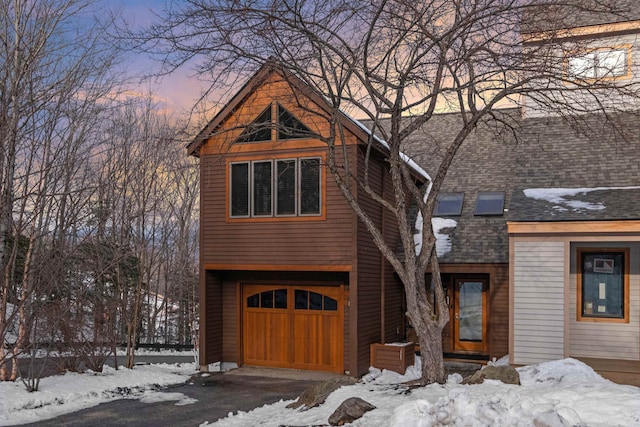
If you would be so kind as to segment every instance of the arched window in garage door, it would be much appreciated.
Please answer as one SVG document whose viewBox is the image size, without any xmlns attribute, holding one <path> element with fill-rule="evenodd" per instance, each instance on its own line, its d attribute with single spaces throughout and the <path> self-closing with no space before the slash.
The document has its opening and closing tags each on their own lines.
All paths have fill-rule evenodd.
<svg viewBox="0 0 640 427">
<path fill-rule="evenodd" d="M 278 289 L 276 290 L 270 290 L 254 294 L 247 297 L 247 308 L 278 308 L 287 309 L 287 289 Z"/>
<path fill-rule="evenodd" d="M 295 289 L 295 309 L 310 310 L 316 310 L 337 311 L 338 307 L 337 300 L 328 296 L 315 292 L 305 290 Z"/>
</svg>

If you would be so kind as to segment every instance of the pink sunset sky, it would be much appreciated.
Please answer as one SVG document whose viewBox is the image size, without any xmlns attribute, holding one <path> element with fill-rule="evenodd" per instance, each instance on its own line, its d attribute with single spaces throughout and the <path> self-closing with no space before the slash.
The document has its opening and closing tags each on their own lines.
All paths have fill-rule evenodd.
<svg viewBox="0 0 640 427">
<path fill-rule="evenodd" d="M 193 76 L 193 69 L 186 66 L 168 75 L 157 78 L 146 79 L 141 83 L 140 91 L 151 91 L 167 108 L 179 114 L 187 112 L 195 105 L 203 89 L 203 83 Z M 159 19 L 157 15 L 162 15 L 164 9 L 172 0 L 100 0 L 108 7 L 121 11 L 122 17 L 134 28 L 140 28 L 150 24 L 155 20 Z M 151 58 L 136 54 L 131 56 L 128 70 L 132 75 L 142 77 L 149 73 L 160 69 L 160 64 Z M 173 0 L 174 3 L 179 3 L 179 1 Z"/>
</svg>

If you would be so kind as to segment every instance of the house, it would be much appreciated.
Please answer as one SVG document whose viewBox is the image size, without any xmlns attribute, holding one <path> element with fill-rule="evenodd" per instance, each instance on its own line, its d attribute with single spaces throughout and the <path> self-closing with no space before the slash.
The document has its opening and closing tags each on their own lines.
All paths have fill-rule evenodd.
<svg viewBox="0 0 640 427">
<path fill-rule="evenodd" d="M 403 340 L 405 335 L 405 315 L 403 287 L 326 170 L 327 144 L 312 135 L 328 135 L 329 129 L 325 116 L 329 111 L 327 101 L 285 70 L 268 63 L 245 85 L 188 146 L 189 153 L 200 158 L 201 205 L 200 362 L 203 366 L 216 362 L 329 371 L 358 376 L 368 372 L 370 344 Z M 369 132 L 346 116 L 338 118 L 345 132 L 345 157 L 354 173 L 363 174 Z M 382 145 L 371 156 L 368 169 L 371 181 L 378 183 L 377 193 L 390 200 L 393 194 Z M 397 226 L 375 202 L 367 203 L 368 196 L 360 189 L 356 195 L 392 246 L 399 240 Z M 422 179 L 416 167 L 416 179 Z"/>
<path fill-rule="evenodd" d="M 516 157 L 516 143 L 496 138 L 494 130 L 480 124 L 464 143 L 448 172 L 446 180 L 441 189 L 432 224 L 437 238 L 436 244 L 443 286 L 448 300 L 451 320 L 443 332 L 443 352 L 449 358 L 485 361 L 508 354 L 509 314 L 509 244 L 505 214 L 511 198 L 512 172 Z M 444 155 L 440 150 L 449 145 L 452 130 L 459 127 L 460 116 L 455 113 L 436 115 L 404 144 L 404 151 L 427 171 L 436 171 Z M 517 109 L 502 112 L 516 120 L 520 113 Z"/>
<path fill-rule="evenodd" d="M 496 138 L 495 132 L 480 126 L 462 146 L 442 188 L 433 229 L 440 227 L 439 238 L 447 241 L 446 249 L 439 252 L 444 282 L 455 295 L 450 307 L 453 321 L 445 335 L 449 333 L 449 352 L 460 351 L 461 324 L 456 323 L 459 315 L 459 278 L 478 277 L 484 272 L 488 278 L 488 304 L 481 300 L 491 351 L 508 353 L 511 364 L 523 365 L 567 357 L 578 358 L 594 367 L 607 378 L 640 384 L 640 120 L 635 100 L 607 97 L 605 106 L 617 106 L 619 111 L 609 113 L 608 120 L 619 124 L 611 128 L 602 115 L 589 113 L 588 96 L 574 90 L 564 98 L 584 108 L 582 129 L 590 129 L 590 138 L 576 132 L 572 118 L 547 113 L 531 99 L 525 99 L 524 109 L 501 112 L 517 123 L 518 133 L 511 138 Z M 574 27 L 553 30 L 558 46 L 556 52 L 567 71 L 582 78 L 614 79 L 624 84 L 640 81 L 636 58 L 640 56 L 640 3 L 626 3 L 636 20 L 620 15 L 597 18 L 586 13 L 568 13 Z M 406 145 L 405 151 L 429 172 L 439 165 L 438 147 L 447 146 L 447 132 L 460 117 L 456 114 L 444 114 L 432 121 Z M 479 207 L 483 197 L 498 201 L 489 215 Z M 525 34 L 525 47 L 545 36 L 544 32 Z M 628 107 L 629 112 L 619 112 L 621 103 Z M 429 138 L 431 148 L 425 148 L 424 138 Z"/>
<path fill-rule="evenodd" d="M 508 355 L 511 363 L 519 365 L 567 357 L 580 358 L 610 378 L 640 378 L 640 143 L 621 143 L 640 138 L 640 118 L 632 111 L 609 116 L 626 126 L 609 130 L 600 116 L 591 114 L 579 90 L 571 101 L 583 106 L 593 132 L 591 142 L 577 134 L 569 119 L 545 113 L 536 102 L 526 100 L 525 107 L 501 110 L 507 119 L 518 124 L 519 134 L 496 137 L 495 129 L 479 125 L 461 147 L 441 190 L 434 220 L 442 278 L 449 305 L 451 322 L 443 332 L 445 356 L 481 360 Z M 189 153 L 201 158 L 201 365 L 216 362 L 325 370 L 360 376 L 369 367 L 369 345 L 406 339 L 403 288 L 322 166 L 327 154 L 326 143 L 308 136 L 327 133 L 326 121 L 318 118 L 328 112 L 326 101 L 280 67 L 263 67 L 189 145 Z M 563 67 L 576 76 L 634 81 L 640 75 L 635 65 L 639 47 L 640 21 L 617 16 L 597 20 L 587 15 L 569 14 L 574 23 L 560 30 L 553 29 Z M 461 117 L 454 113 L 438 115 L 405 143 L 403 150 L 427 171 L 435 170 L 440 161 L 439 147 L 448 141 L 449 131 Z M 363 171 L 363 149 L 369 136 L 366 128 L 343 116 L 349 162 L 359 174 Z M 395 225 L 373 204 L 365 204 L 384 230 L 390 245 L 399 238 Z M 390 189 L 385 173 L 384 148 L 379 147 L 373 164 L 381 195 Z M 524 46 L 534 46 L 546 32 L 527 32 Z M 290 131 L 282 133 L 270 123 L 283 122 Z M 610 103 L 627 103 L 626 99 L 607 98 Z M 601 74 L 603 62 L 611 76 Z"/>
<path fill-rule="evenodd" d="M 526 364 L 571 356 L 587 362 L 609 378 L 640 383 L 640 121 L 637 115 L 637 101 L 612 96 L 607 98 L 605 106 L 622 105 L 633 111 L 612 113 L 609 118 L 621 125 L 617 128 L 607 128 L 604 117 L 592 113 L 583 117 L 592 134 L 589 142 L 574 132 L 570 123 L 558 117 L 544 116 L 530 103 L 524 117 L 526 143 L 519 145 L 508 218 L 510 303 L 509 324 L 509 353 L 511 363 Z M 640 54 L 640 3 L 623 1 L 618 3 L 628 11 L 626 15 L 595 17 L 586 12 L 571 13 L 573 25 L 555 34 L 569 73 L 578 77 L 611 80 L 626 84 L 640 82 L 637 58 Z M 535 44 L 538 34 L 532 34 L 524 42 Z"/>
</svg>

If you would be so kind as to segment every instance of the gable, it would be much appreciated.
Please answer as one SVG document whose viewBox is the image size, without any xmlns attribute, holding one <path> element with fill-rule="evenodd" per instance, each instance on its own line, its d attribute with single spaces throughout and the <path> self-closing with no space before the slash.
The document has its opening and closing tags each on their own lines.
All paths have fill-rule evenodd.
<svg viewBox="0 0 640 427">
<path fill-rule="evenodd" d="M 223 154 L 256 151 L 266 151 L 274 149 L 325 148 L 326 144 L 316 136 L 328 137 L 330 133 L 328 120 L 330 116 L 326 108 L 304 91 L 297 87 L 291 79 L 277 72 L 271 72 L 262 78 L 254 77 L 247 90 L 239 92 L 234 98 L 189 146 L 190 154 Z M 347 132 L 347 144 L 357 143 L 357 139 L 353 132 Z M 198 137 L 203 139 L 199 144 Z"/>
<path fill-rule="evenodd" d="M 270 105 L 254 120 L 246 127 L 236 141 L 236 143 L 255 142 L 261 142 L 270 141 L 272 137 L 271 133 L 272 115 L 272 107 Z"/>
</svg>

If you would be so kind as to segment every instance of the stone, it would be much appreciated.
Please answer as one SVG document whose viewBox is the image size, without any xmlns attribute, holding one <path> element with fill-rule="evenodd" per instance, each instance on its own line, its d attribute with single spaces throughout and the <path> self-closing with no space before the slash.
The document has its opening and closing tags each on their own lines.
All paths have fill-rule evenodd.
<svg viewBox="0 0 640 427">
<path fill-rule="evenodd" d="M 350 423 L 362 417 L 367 412 L 377 408 L 359 397 L 351 397 L 353 398 L 346 399 L 334 412 L 329 418 L 329 424 L 333 426 L 341 426 L 345 424 Z"/>
<path fill-rule="evenodd" d="M 305 410 L 321 405 L 331 393 L 344 385 L 351 385 L 355 383 L 355 379 L 348 377 L 343 377 L 345 378 L 320 382 L 311 386 L 304 391 L 295 402 L 288 404 L 287 408 L 295 409 L 301 407 Z"/>
<path fill-rule="evenodd" d="M 467 377 L 463 380 L 462 384 L 479 384 L 483 383 L 485 379 L 499 380 L 505 384 L 511 384 L 520 385 L 520 380 L 518 372 L 512 367 L 508 365 L 496 366 L 489 365 Z"/>
</svg>

